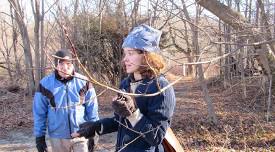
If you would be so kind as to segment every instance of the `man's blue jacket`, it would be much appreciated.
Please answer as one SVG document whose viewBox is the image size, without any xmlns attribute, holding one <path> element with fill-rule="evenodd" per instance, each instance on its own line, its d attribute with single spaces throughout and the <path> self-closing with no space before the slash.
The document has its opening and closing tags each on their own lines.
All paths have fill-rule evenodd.
<svg viewBox="0 0 275 152">
<path fill-rule="evenodd" d="M 71 139 L 71 133 L 75 132 L 79 130 L 79 125 L 87 121 L 95 121 L 99 119 L 98 114 L 98 105 L 95 90 L 91 84 L 87 81 L 84 81 L 85 77 L 75 72 L 76 77 L 72 77 L 63 81 L 56 71 L 41 80 L 37 91 L 35 94 L 33 102 L 34 131 L 34 135 L 37 137 L 45 136 L 47 128 L 48 130 L 49 137 L 54 138 Z"/>
</svg>

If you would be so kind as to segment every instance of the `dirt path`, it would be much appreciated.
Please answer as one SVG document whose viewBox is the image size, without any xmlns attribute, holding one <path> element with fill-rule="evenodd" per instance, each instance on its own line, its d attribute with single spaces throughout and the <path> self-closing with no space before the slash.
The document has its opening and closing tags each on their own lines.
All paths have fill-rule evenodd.
<svg viewBox="0 0 275 152">
<path fill-rule="evenodd" d="M 0 139 L 0 152 L 34 152 L 36 151 L 35 142 L 34 143 L 35 140 L 30 131 L 31 130 L 17 130 L 15 131 L 9 132 L 8 137 L 3 139 Z M 98 142 L 97 152 L 108 152 L 114 148 L 115 138 L 115 134 L 107 134 L 109 135 L 104 135 L 100 137 L 99 144 Z M 47 140 L 47 145 L 49 146 L 49 150 L 51 151 L 51 147 L 50 146 L 48 138 Z"/>
<path fill-rule="evenodd" d="M 0 152 L 35 152 L 36 150 L 35 143 L 35 139 L 32 133 L 31 129 L 26 129 L 22 130 L 15 130 L 8 133 L 7 137 L 0 139 Z M 114 151 L 114 147 L 116 134 L 114 133 L 112 134 L 111 134 L 100 136 L 99 142 L 98 145 L 96 152 L 107 152 Z M 50 146 L 48 138 L 47 140 L 47 144 L 49 148 L 49 151 L 51 151 L 51 147 Z"/>
<path fill-rule="evenodd" d="M 2 139 L 0 139 L 0 151 L 3 152 L 11 151 L 15 152 L 28 151 L 28 152 L 35 151 L 35 148 L 34 137 L 32 136 L 31 129 L 29 130 L 16 130 L 8 133 L 7 137 Z"/>
</svg>

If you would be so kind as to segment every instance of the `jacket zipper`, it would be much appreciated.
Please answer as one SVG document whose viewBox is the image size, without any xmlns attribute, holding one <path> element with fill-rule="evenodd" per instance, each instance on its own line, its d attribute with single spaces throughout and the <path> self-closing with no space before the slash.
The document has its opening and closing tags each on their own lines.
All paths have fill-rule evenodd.
<svg viewBox="0 0 275 152">
<path fill-rule="evenodd" d="M 68 117 L 68 122 L 70 135 L 70 137 L 72 133 L 71 130 L 70 118 L 70 114 L 69 101 L 68 90 L 68 86 L 66 83 L 66 89 L 67 103 Z"/>
</svg>

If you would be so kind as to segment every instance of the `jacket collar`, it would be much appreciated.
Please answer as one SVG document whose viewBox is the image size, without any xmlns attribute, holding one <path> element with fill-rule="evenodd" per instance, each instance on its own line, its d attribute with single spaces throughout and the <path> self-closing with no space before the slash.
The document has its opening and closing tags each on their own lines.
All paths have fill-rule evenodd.
<svg viewBox="0 0 275 152">
<path fill-rule="evenodd" d="M 68 78 L 64 78 L 59 75 L 57 70 L 54 71 L 56 79 L 63 83 L 66 83 L 74 78 L 73 76 L 69 76 Z M 74 70 L 72 75 L 76 74 L 75 73 Z"/>
</svg>

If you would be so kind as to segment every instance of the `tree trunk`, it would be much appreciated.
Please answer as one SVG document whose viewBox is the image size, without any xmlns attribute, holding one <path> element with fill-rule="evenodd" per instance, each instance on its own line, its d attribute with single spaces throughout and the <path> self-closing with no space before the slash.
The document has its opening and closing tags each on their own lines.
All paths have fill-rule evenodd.
<svg viewBox="0 0 275 152">
<path fill-rule="evenodd" d="M 244 51 L 245 52 L 243 47 L 240 46 L 238 47 L 242 47 L 241 48 L 238 61 L 239 61 L 238 67 L 240 68 L 241 76 L 241 81 L 243 92 L 243 99 L 247 98 L 247 93 L 246 89 L 247 90 L 245 81 L 244 66 L 244 56 L 245 58 L 244 53 L 245 55 Z M 241 37 L 241 35 L 238 36 L 240 39 L 237 40 L 237 43 L 239 44 L 243 44 L 245 43 L 245 39 L 244 41 Z M 241 3 L 237 3 L 237 8 L 238 8 L 237 10 L 240 14 L 240 4 Z M 239 0 L 237 1 L 239 2 Z"/>
<path fill-rule="evenodd" d="M 35 87 L 35 83 L 33 69 L 32 55 L 31 52 L 30 41 L 26 25 L 23 20 L 23 13 L 21 9 L 21 7 L 18 0 L 9 0 L 10 4 L 11 2 L 13 6 L 15 11 L 16 11 L 15 15 L 15 19 L 18 25 L 21 36 L 22 37 L 24 54 L 25 60 L 25 66 L 27 73 L 27 77 L 28 81 L 27 85 L 28 89 L 28 95 L 32 95 L 34 93 Z"/>
<path fill-rule="evenodd" d="M 73 16 L 73 31 L 72 35 L 73 33 L 72 38 L 73 43 L 75 43 L 77 38 L 77 30 L 78 32 L 77 28 L 78 30 L 77 26 L 78 22 L 77 24 L 77 13 L 79 6 L 79 0 L 75 0 L 74 8 L 73 13 L 74 11 Z"/>
<path fill-rule="evenodd" d="M 255 25 L 258 26 L 259 24 L 259 20 L 260 14 L 259 16 L 260 12 L 259 14 L 260 9 L 259 8 L 258 3 L 259 2 L 255 1 L 256 8 L 255 17 Z"/>
<path fill-rule="evenodd" d="M 252 0 L 249 0 L 249 11 L 248 18 L 248 22 L 251 23 L 252 9 Z"/>
<path fill-rule="evenodd" d="M 211 98 L 210 98 L 207 86 L 204 76 L 204 74 L 202 64 L 198 64 L 197 66 L 199 79 L 203 93 L 204 101 L 206 102 L 208 111 L 208 118 L 209 122 L 211 122 L 215 124 L 217 124 L 217 118 L 215 113 L 214 106 L 213 106 Z M 199 35 L 197 27 L 194 26 L 193 30 L 193 38 L 192 36 L 193 41 L 193 45 L 195 49 L 196 55 L 200 54 L 199 53 L 199 46 L 198 35 Z M 198 25 L 199 20 L 200 16 L 200 12 L 199 6 L 197 6 L 196 10 L 196 23 L 194 24 Z"/>
<path fill-rule="evenodd" d="M 7 67 L 3 66 L 3 68 L 7 69 L 8 74 L 9 76 L 9 78 L 11 82 L 14 82 L 14 80 L 12 75 L 11 62 L 10 58 L 11 54 L 11 48 L 9 48 L 8 36 L 7 32 L 8 34 L 8 27 L 7 29 L 6 24 L 5 22 L 1 24 L 1 37 L 2 45 L 2 49 L 0 49 L 0 53 L 1 52 L 3 57 L 5 61 L 4 64 L 6 64 Z"/>
<path fill-rule="evenodd" d="M 14 82 L 14 81 L 12 73 L 11 65 L 10 54 L 8 54 L 7 56 L 6 63 L 7 61 L 7 66 L 8 74 L 10 78 L 10 80 L 13 84 Z"/>
<path fill-rule="evenodd" d="M 137 24 L 137 18 L 139 6 L 139 4 L 141 0 L 134 0 L 134 4 L 131 15 L 132 27 L 135 27 Z"/>
<path fill-rule="evenodd" d="M 37 88 L 41 79 L 41 65 L 40 48 L 40 15 L 40 0 L 34 0 L 36 1 L 31 0 L 33 13 L 34 17 L 35 24 L 34 27 L 34 44 L 35 62 L 35 87 Z"/>
<path fill-rule="evenodd" d="M 121 47 L 123 38 L 122 36 L 125 31 L 127 31 L 126 26 L 125 27 L 126 23 L 125 18 L 123 18 L 125 10 L 125 7 L 124 0 L 119 0 L 116 10 L 116 23 L 118 30 L 118 37 L 119 37 L 117 41 Z M 115 79 L 115 84 L 119 84 L 119 82 L 123 77 L 123 68 L 124 67 L 120 66 L 116 69 L 118 69 L 118 75 Z M 114 47 L 113 51 L 118 51 L 113 53 L 116 54 L 117 58 L 114 62 L 120 61 L 122 58 L 122 49 L 115 49 Z M 118 65 L 120 65 L 119 63 Z"/>
<path fill-rule="evenodd" d="M 272 32 L 271 27 L 268 22 L 268 17 L 266 13 L 265 14 L 265 10 L 262 0 L 257 0 L 259 7 L 261 10 L 261 18 L 264 26 L 263 30 L 265 30 L 267 34 L 265 34 L 265 36 L 267 40 L 271 40 L 272 38 Z M 269 45 L 273 53 L 274 51 L 275 53 L 275 43 L 271 43 L 267 44 Z"/>
<path fill-rule="evenodd" d="M 59 28 L 60 32 L 60 36 L 59 34 L 60 40 L 59 38 L 60 42 L 60 48 L 65 49 L 63 48 L 67 48 L 65 35 L 62 27 L 63 26 L 61 22 L 58 21 L 57 22 L 61 25 L 59 26 L 60 30 Z M 63 13 L 63 9 L 62 11 L 63 6 L 62 5 L 62 1 L 59 1 L 58 4 L 59 11 L 58 14 L 58 18 L 60 21 L 64 20 L 62 19 Z"/>
<path fill-rule="evenodd" d="M 186 49 L 187 49 L 186 53 L 187 55 L 187 59 L 189 63 L 193 62 L 193 58 L 191 57 L 192 55 L 192 49 L 193 51 L 192 47 L 189 42 L 188 37 L 188 32 L 187 32 L 188 30 L 186 25 L 186 21 L 184 21 L 185 31 L 185 39 L 187 47 Z M 192 21 L 187 10 L 187 8 L 184 0 L 181 0 L 183 8 L 182 6 L 182 8 L 186 18 L 188 21 L 192 22 Z M 193 67 L 192 65 L 188 65 L 188 73 L 186 74 L 191 75 L 193 74 Z M 190 27 L 192 31 L 195 31 L 194 30 L 194 25 L 190 24 L 189 25 Z M 193 32 L 191 33 L 194 34 Z"/>
<path fill-rule="evenodd" d="M 246 20 L 242 15 L 235 11 L 234 11 L 228 7 L 221 3 L 216 0 L 197 0 L 198 4 L 199 4 L 204 7 L 210 11 L 226 23 L 233 27 L 236 31 L 240 31 L 240 33 L 245 34 L 257 33 L 260 31 L 256 31 L 248 27 L 249 25 Z M 270 78 L 270 74 L 271 74 L 268 62 L 266 53 L 264 53 L 268 50 L 266 45 L 263 45 L 255 47 L 255 51 L 259 54 L 261 64 L 262 64 L 265 71 L 268 75 Z M 259 42 L 264 41 L 264 39 L 261 34 L 260 36 L 259 34 L 257 35 L 253 35 L 252 42 Z M 270 43 L 274 44 L 275 42 L 270 42 Z"/>
<path fill-rule="evenodd" d="M 41 62 L 40 64 L 42 69 L 41 70 L 41 78 L 43 78 L 45 76 L 46 72 L 46 59 L 44 47 L 45 46 L 44 37 L 44 18 L 45 14 L 44 7 L 44 0 L 42 0 L 41 10 L 42 9 L 40 20 L 40 44 L 41 58 L 40 62 Z"/>
<path fill-rule="evenodd" d="M 201 64 L 197 65 L 198 67 L 198 71 L 200 84 L 203 92 L 203 96 L 205 103 L 206 101 L 208 112 L 208 119 L 209 121 L 215 123 L 213 124 L 217 124 L 217 120 L 218 122 L 215 112 L 214 105 L 213 105 L 211 97 L 209 95 L 208 89 L 203 73 L 203 69 Z"/>
<path fill-rule="evenodd" d="M 99 3 L 99 30 L 101 35 L 102 31 L 102 20 L 103 16 L 104 4 L 102 1 L 103 0 L 100 0 Z"/>
<path fill-rule="evenodd" d="M 232 85 L 228 82 L 230 82 L 232 76 L 231 65 L 232 64 L 230 59 L 232 58 L 230 54 L 229 56 L 225 57 L 224 75 L 224 79 L 223 84 L 224 84 L 224 88 L 227 88 L 228 86 L 227 86 L 228 84 Z M 224 41 L 230 43 L 231 41 L 231 27 L 226 23 L 224 23 Z M 229 44 L 225 44 L 225 46 L 224 53 L 226 54 L 230 53 L 231 49 L 231 45 Z M 232 6 L 232 4 L 231 0 L 227 0 L 227 4 L 230 9 Z M 230 87 L 231 87 L 230 85 L 229 88 Z"/>
<path fill-rule="evenodd" d="M 230 68 L 231 63 L 230 61 L 231 55 L 229 55 L 229 56 L 225 58 L 224 74 L 224 82 L 228 82 L 231 78 L 231 72 L 232 72 Z M 230 36 L 231 31 L 231 27 L 229 25 L 225 24 L 224 25 L 224 41 L 230 43 L 231 39 L 231 34 Z M 225 50 L 224 50 L 225 52 L 224 53 L 226 54 L 230 52 L 231 50 L 231 45 L 229 44 L 225 44 Z"/>
<path fill-rule="evenodd" d="M 21 77 L 21 73 L 22 75 L 21 71 L 19 59 L 18 60 L 17 45 L 18 39 L 17 26 L 14 22 L 14 12 L 11 5 L 10 6 L 10 11 L 11 17 L 12 29 L 13 35 L 12 33 L 13 45 L 13 49 L 15 64 L 16 74 L 16 78 L 17 78 Z"/>
<path fill-rule="evenodd" d="M 274 13 L 273 18 L 273 38 L 275 38 L 275 25 L 274 27 L 275 23 L 275 5 L 273 5 L 273 15 Z"/>
<path fill-rule="evenodd" d="M 222 32 L 221 21 L 219 18 L 219 33 L 220 33 L 218 37 L 219 37 L 218 40 L 218 42 L 222 42 L 222 33 L 221 35 Z M 222 56 L 222 44 L 219 44 L 218 49 L 219 54 L 217 55 Z M 219 71 L 220 73 L 219 74 L 221 79 L 221 75 L 225 74 L 224 73 L 222 68 L 221 67 Z M 220 60 L 219 66 L 222 67 L 222 62 L 224 61 Z"/>
</svg>

